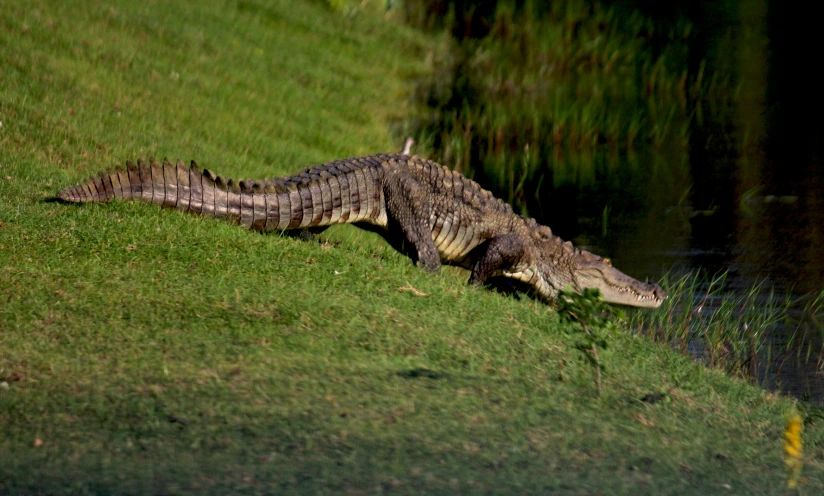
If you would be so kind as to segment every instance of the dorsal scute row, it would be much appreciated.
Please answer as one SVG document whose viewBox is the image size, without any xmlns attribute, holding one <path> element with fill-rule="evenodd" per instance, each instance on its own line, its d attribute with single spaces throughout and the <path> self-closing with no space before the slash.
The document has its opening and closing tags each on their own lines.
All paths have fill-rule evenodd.
<svg viewBox="0 0 824 496">
<path fill-rule="evenodd" d="M 399 154 L 378 154 L 368 156 L 352 157 L 333 161 L 306 169 L 295 175 L 274 178 L 264 181 L 247 179 L 238 181 L 216 174 L 209 169 L 200 170 L 194 160 L 189 167 L 202 174 L 203 180 L 212 182 L 217 189 L 238 194 L 286 193 L 294 190 L 300 185 L 324 180 L 331 177 L 351 173 L 357 170 L 367 168 L 379 168 L 383 166 L 408 167 L 417 169 L 428 179 L 428 183 L 438 191 L 454 195 L 458 199 L 478 209 L 490 209 L 506 214 L 512 214 L 512 209 L 510 205 L 493 196 L 491 192 L 482 188 L 478 183 L 453 170 L 424 158 Z M 179 159 L 174 165 L 164 157 L 162 165 L 152 158 L 147 162 L 140 158 L 136 164 L 127 161 L 126 169 L 144 176 L 151 174 L 164 175 L 164 170 L 186 167 Z M 111 170 L 103 174 L 111 174 Z"/>
<path fill-rule="evenodd" d="M 169 169 L 173 168 L 184 169 L 188 167 L 179 159 L 177 159 L 176 163 L 172 164 L 168 158 L 164 158 L 162 164 L 158 162 L 155 158 L 150 157 L 148 163 L 142 158 L 138 159 L 136 164 L 131 161 L 125 161 L 125 167 L 108 168 L 105 172 L 105 174 L 111 174 L 119 171 L 122 172 L 126 172 L 130 171 L 139 173 L 142 169 L 145 173 L 151 170 L 157 170 L 162 171 L 167 168 Z M 194 169 L 200 172 L 200 170 L 195 161 L 191 161 L 189 168 Z"/>
<path fill-rule="evenodd" d="M 376 155 L 361 157 L 354 157 L 328 162 L 324 164 L 305 169 L 298 173 L 293 175 L 282 177 L 277 177 L 267 182 L 271 182 L 279 191 L 280 187 L 292 188 L 300 184 L 308 184 L 349 173 L 366 168 L 377 168 L 387 161 L 395 158 L 396 156 L 387 154 L 385 155 Z"/>
<path fill-rule="evenodd" d="M 239 194 L 260 194 L 288 192 L 291 188 L 282 181 L 274 180 L 268 180 L 264 181 L 258 180 L 248 179 L 237 181 L 215 173 L 208 169 L 204 169 L 202 173 L 204 178 L 214 183 L 215 187 L 223 191 Z"/>
<path fill-rule="evenodd" d="M 491 209 L 506 215 L 513 214 L 512 209 L 509 204 L 497 198 L 489 191 L 483 188 L 476 182 L 468 178 L 459 172 L 452 170 L 447 167 L 432 161 L 413 156 L 408 158 L 410 165 L 417 167 L 428 180 L 429 184 L 439 192 L 454 195 L 454 197 L 475 208 L 485 210 Z"/>
</svg>

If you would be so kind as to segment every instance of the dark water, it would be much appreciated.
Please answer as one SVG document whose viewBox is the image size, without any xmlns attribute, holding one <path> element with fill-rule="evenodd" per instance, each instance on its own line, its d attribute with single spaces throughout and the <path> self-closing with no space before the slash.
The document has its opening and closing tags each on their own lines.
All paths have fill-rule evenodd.
<svg viewBox="0 0 824 496">
<path fill-rule="evenodd" d="M 711 69 L 732 75 L 739 95 L 728 108 L 714 109 L 709 101 L 694 124 L 689 151 L 645 150 L 631 153 L 602 151 L 576 156 L 548 157 L 546 167 L 554 172 L 531 203 L 529 213 L 550 225 L 557 234 L 612 257 L 616 264 L 637 277 L 659 278 L 664 272 L 701 270 L 710 274 L 727 270 L 732 288 L 745 288 L 762 279 L 779 290 L 796 294 L 817 293 L 824 288 L 824 176 L 821 165 L 824 81 L 810 69 L 809 50 L 818 45 L 810 34 L 796 33 L 805 28 L 776 2 L 742 0 L 728 3 L 723 14 L 717 7 L 711 13 L 726 20 L 712 19 L 714 28 L 703 32 Z"/>
<path fill-rule="evenodd" d="M 666 273 L 673 275 L 696 271 L 711 275 L 727 271 L 726 291 L 745 292 L 757 282 L 797 300 L 795 311 L 800 320 L 804 302 L 824 289 L 824 173 L 821 165 L 824 82 L 814 69 L 820 42 L 810 16 L 783 1 L 742 0 L 725 2 L 690 4 L 679 11 L 678 2 L 665 12 L 650 12 L 654 15 L 690 15 L 701 33 L 693 50 L 709 59 L 709 69 L 731 76 L 738 95 L 726 108 L 714 108 L 712 102 L 705 102 L 695 118 L 688 150 L 600 151 L 584 154 L 563 154 L 545 159 L 546 181 L 525 200 L 530 213 L 562 237 L 612 259 L 617 267 L 639 279 L 659 280 Z M 815 359 L 822 348 L 821 327 L 814 319 L 808 327 L 813 351 L 812 361 L 780 359 L 756 374 L 761 384 L 824 404 L 824 380 Z M 779 327 L 770 338 L 779 345 L 788 338 Z"/>
</svg>

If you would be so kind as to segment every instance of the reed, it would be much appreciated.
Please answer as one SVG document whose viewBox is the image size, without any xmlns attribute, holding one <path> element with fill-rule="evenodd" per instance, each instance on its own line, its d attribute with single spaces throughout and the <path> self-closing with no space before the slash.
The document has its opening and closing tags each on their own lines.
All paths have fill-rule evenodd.
<svg viewBox="0 0 824 496">
<path fill-rule="evenodd" d="M 732 375 L 753 379 L 781 390 L 783 376 L 789 367 L 824 370 L 824 346 L 821 341 L 822 328 L 815 317 L 821 314 L 824 292 L 801 299 L 777 294 L 762 282 L 758 283 L 743 291 L 732 291 L 727 286 L 726 273 L 710 278 L 692 272 L 679 277 L 666 277 L 663 284 L 670 296 L 657 312 L 629 312 L 628 327 L 640 334 L 669 345 L 707 365 Z M 810 377 L 817 374 L 804 374 Z"/>
</svg>

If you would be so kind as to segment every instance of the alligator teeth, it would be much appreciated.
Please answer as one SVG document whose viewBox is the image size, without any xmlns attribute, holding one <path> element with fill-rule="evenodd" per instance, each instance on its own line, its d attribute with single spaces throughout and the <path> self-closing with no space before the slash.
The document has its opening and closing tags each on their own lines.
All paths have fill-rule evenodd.
<svg viewBox="0 0 824 496">
<path fill-rule="evenodd" d="M 621 287 L 613 285 L 608 283 L 613 289 L 619 292 L 631 292 L 635 296 L 638 301 L 651 300 L 659 301 L 660 299 L 652 295 L 643 295 L 638 293 L 631 288 L 627 287 Z"/>
</svg>

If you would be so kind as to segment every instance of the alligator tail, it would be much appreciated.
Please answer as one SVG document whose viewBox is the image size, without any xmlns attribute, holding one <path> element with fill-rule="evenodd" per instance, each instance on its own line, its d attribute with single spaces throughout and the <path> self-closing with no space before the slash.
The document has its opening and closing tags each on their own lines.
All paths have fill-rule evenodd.
<svg viewBox="0 0 824 496">
<path fill-rule="evenodd" d="M 188 168 L 179 159 L 175 165 L 164 159 L 162 164 L 152 159 L 148 163 L 139 159 L 137 165 L 127 161 L 126 168 L 110 169 L 73 186 L 61 190 L 56 194 L 60 200 L 73 203 L 106 202 L 115 199 L 135 199 L 209 217 L 228 219 L 249 228 L 259 230 L 280 230 L 319 227 L 342 223 L 381 222 L 383 207 L 380 166 L 383 156 L 339 160 L 307 170 L 296 175 L 264 181 L 235 181 L 206 170 L 200 171 L 193 160 Z"/>
<path fill-rule="evenodd" d="M 164 159 L 162 164 L 150 158 L 149 164 L 140 159 L 137 164 L 128 161 L 125 168 L 109 169 L 80 183 L 59 191 L 57 197 L 66 202 L 78 203 L 95 202 L 106 202 L 116 198 L 123 199 L 136 199 L 157 204 L 165 207 L 210 217 L 229 219 L 253 229 L 282 229 L 288 226 L 279 226 L 280 220 L 277 204 L 268 205 L 267 193 L 275 193 L 274 185 L 257 182 L 228 180 L 206 169 L 201 172 L 194 160 L 188 168 L 179 159 L 175 165 Z"/>
</svg>

